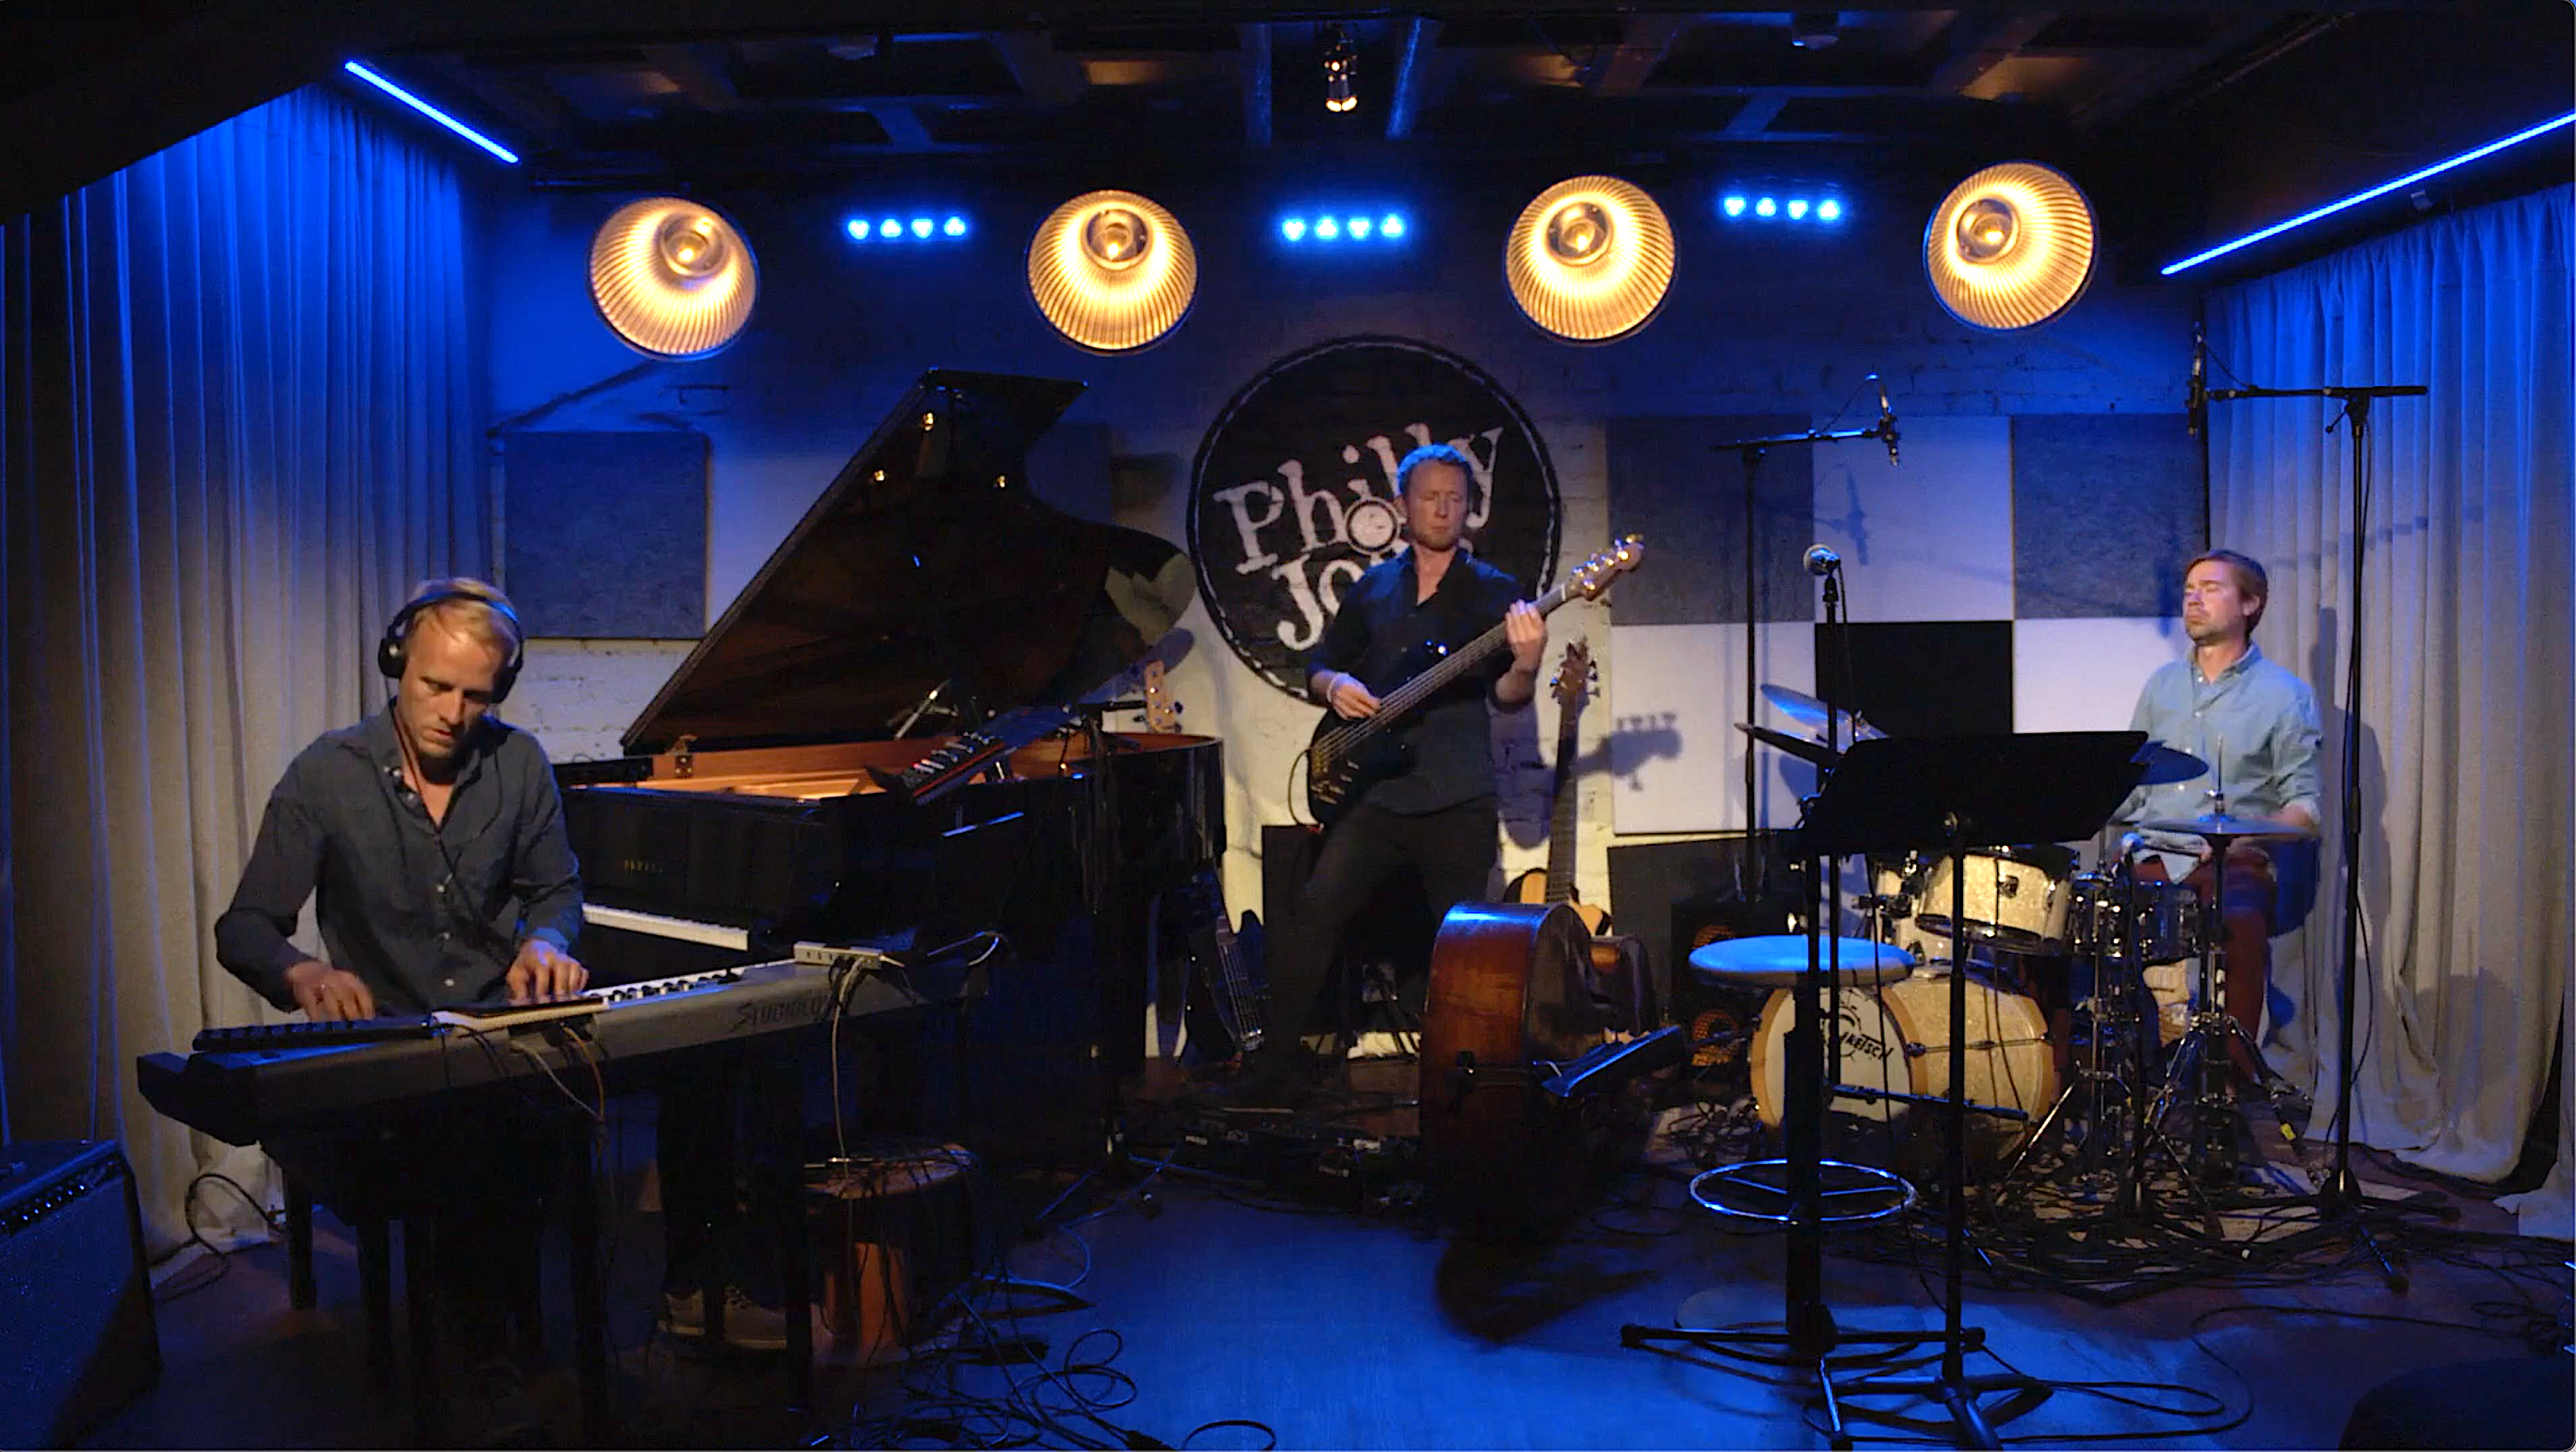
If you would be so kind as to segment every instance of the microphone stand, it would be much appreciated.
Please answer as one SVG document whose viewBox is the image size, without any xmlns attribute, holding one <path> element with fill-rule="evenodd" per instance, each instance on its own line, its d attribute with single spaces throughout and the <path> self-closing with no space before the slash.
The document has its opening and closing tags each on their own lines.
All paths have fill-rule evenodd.
<svg viewBox="0 0 2576 1452">
<path fill-rule="evenodd" d="M 2430 391 L 2420 384 L 2283 389 L 2252 387 L 2206 390 L 2207 400 L 2314 397 L 2337 399 L 2344 405 L 2337 422 L 2349 422 L 2352 493 L 2352 575 L 2343 732 L 2341 848 L 2344 907 L 2339 979 L 2338 1072 L 2332 1170 L 2314 1194 L 2321 1221 L 2306 1237 L 2325 1236 L 2343 1220 L 2378 1262 L 2390 1288 L 2402 1292 L 2408 1283 L 2370 1232 L 2371 1220 L 2406 1210 L 2456 1220 L 2456 1207 L 2430 1208 L 2410 1203 L 2376 1205 L 2367 1198 L 2351 1168 L 2354 1025 L 2360 909 L 2361 796 L 2360 743 L 2363 667 L 2362 597 L 2367 529 L 2367 466 L 2371 405 L 2377 399 L 2425 396 Z M 2213 770 L 2223 773 L 2224 763 L 2213 763 Z"/>
<path fill-rule="evenodd" d="M 1896 462 L 1897 432 L 1893 412 L 1883 409 L 1880 418 L 1868 428 L 1841 430 L 1810 430 L 1717 442 L 1708 446 L 1711 452 L 1734 451 L 1742 463 L 1744 514 L 1744 600 L 1746 640 L 1743 720 L 1749 723 L 1759 719 L 1758 627 L 1756 549 L 1758 470 L 1772 448 L 1789 445 L 1883 439 L 1889 447 L 1891 466 Z M 1744 783 L 1745 852 L 1755 859 L 1756 904 L 1769 899 L 1768 855 L 1756 849 L 1758 776 L 1755 755 L 1749 742 L 1745 746 Z"/>
</svg>

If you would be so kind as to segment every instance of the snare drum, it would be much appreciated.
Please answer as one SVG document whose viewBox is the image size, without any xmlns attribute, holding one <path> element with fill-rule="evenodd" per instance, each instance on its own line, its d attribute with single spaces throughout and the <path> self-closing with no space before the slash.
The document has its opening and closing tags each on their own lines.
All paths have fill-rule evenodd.
<svg viewBox="0 0 2576 1452">
<path fill-rule="evenodd" d="M 2044 845 L 1967 853 L 1965 857 L 1964 935 L 2024 953 L 2058 951 L 2065 943 L 2074 855 L 2063 847 Z M 1914 918 L 1924 931 L 1950 937 L 1955 859 L 1945 855 L 1920 859 L 1917 870 L 1921 887 L 1914 897 Z"/>
<path fill-rule="evenodd" d="M 1997 989 L 1972 977 L 1968 984 L 1966 1097 L 1971 1103 L 2025 1110 L 2031 1119 L 2020 1121 L 1970 1112 L 1965 1146 L 1972 1164 L 1996 1164 L 2018 1146 L 2058 1094 L 2059 1080 L 2042 1012 L 2031 999 Z M 1961 1057 L 1950 1048 L 1948 976 L 1917 975 L 1886 986 L 1876 994 L 1846 988 L 1839 997 L 1842 1085 L 1923 1095 L 1947 1094 L 1952 1063 Z M 1764 1010 L 1752 1053 L 1752 1074 L 1759 1116 L 1766 1127 L 1779 1127 L 1785 1102 L 1785 1040 L 1794 1016 L 1794 995 L 1784 990 L 1775 992 Z M 1941 1111 L 1899 1100 L 1844 1095 L 1830 1100 L 1830 1111 L 1870 1120 L 1895 1123 L 1899 1141 L 1940 1138 Z"/>
<path fill-rule="evenodd" d="M 2134 928 L 2137 963 L 2160 964 L 2197 957 L 2207 942 L 2202 906 L 2196 891 L 2185 884 L 2169 882 L 2132 882 L 2124 897 L 2118 883 L 2097 874 L 2081 874 L 2071 883 L 2068 935 L 2074 952 L 2128 958 Z"/>
</svg>

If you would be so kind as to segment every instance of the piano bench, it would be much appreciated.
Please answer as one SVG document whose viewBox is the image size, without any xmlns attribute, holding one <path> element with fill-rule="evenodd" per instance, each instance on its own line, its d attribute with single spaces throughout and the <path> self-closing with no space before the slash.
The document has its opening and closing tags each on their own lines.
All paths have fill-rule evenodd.
<svg viewBox="0 0 2576 1452">
<path fill-rule="evenodd" d="M 409 1401 L 416 1435 L 426 1446 L 442 1440 L 437 1430 L 439 1310 L 460 1272 L 486 1282 L 498 1298 L 474 1308 L 516 1322 L 517 1340 L 509 1352 L 542 1352 L 541 1232 L 549 1223 L 566 1223 L 571 1239 L 577 1360 L 581 1363 L 586 1419 L 599 1423 L 592 1440 L 605 1432 L 604 1312 L 596 1276 L 597 1196 L 588 1174 L 590 1120 L 567 1109 L 531 1103 L 520 1113 L 271 1138 L 263 1147 L 285 1175 L 290 1301 L 301 1310 L 315 1305 L 311 1216 L 317 1204 L 329 1209 L 355 1231 L 366 1340 L 366 1386 L 379 1395 L 395 1391 L 392 1240 L 395 1222 L 403 1225 L 403 1296 L 411 1376 Z"/>
</svg>

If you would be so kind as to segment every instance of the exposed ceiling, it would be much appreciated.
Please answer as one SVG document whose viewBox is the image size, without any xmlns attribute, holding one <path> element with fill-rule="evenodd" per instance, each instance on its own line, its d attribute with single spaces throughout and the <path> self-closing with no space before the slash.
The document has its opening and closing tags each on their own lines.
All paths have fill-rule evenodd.
<svg viewBox="0 0 2576 1452">
<path fill-rule="evenodd" d="M 521 152 L 527 179 L 540 186 L 768 185 L 896 168 L 1052 169 L 1111 160 L 1189 167 L 1257 165 L 1280 156 L 1441 165 L 1559 154 L 1686 163 L 1711 157 L 1985 153 L 2134 159 L 2140 190 L 2184 184 L 2152 162 L 2158 147 L 2224 156 L 2245 128 L 2279 128 L 2270 117 L 2338 108 L 2432 144 L 2422 112 L 2474 143 L 2503 126 L 2569 100 L 2567 0 L 2083 0 L 1970 10 L 1894 0 L 1801 12 L 1734 5 L 1460 4 L 1420 0 L 1402 10 L 1338 3 L 839 0 L 279 0 L 22 0 L 0 7 L 0 122 L 18 142 L 15 175 L 0 168 L 1 218 L 360 57 Z M 1322 54 L 1340 31 L 1357 47 L 1357 109 L 1325 111 Z"/>
</svg>

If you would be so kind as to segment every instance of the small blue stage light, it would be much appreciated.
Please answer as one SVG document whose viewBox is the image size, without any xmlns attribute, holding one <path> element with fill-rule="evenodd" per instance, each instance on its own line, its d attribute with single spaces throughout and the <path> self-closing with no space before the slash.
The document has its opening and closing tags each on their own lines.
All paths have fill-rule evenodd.
<svg viewBox="0 0 2576 1452">
<path fill-rule="evenodd" d="M 1315 234 L 1319 239 L 1329 241 L 1338 239 L 1340 232 L 1339 225 L 1335 218 L 1326 217 L 1319 220 L 1314 227 Z"/>
<path fill-rule="evenodd" d="M 1766 196 L 1759 199 L 1754 206 L 1754 210 L 1757 216 L 1767 218 L 1774 216 L 1777 210 L 1777 204 L 1773 198 Z"/>
<path fill-rule="evenodd" d="M 1838 221 L 1842 215 L 1841 203 L 1833 199 L 1825 199 L 1817 204 L 1816 215 L 1820 221 L 1829 222 Z"/>
<path fill-rule="evenodd" d="M 1373 226 L 1373 219 L 1366 217 L 1353 217 L 1347 221 L 1346 228 L 1350 236 L 1356 239 L 1365 239 L 1370 236 Z"/>
<path fill-rule="evenodd" d="M 868 241 L 873 234 L 872 224 L 863 219 L 854 218 L 847 221 L 845 229 L 850 237 L 858 241 Z"/>
<path fill-rule="evenodd" d="M 1733 218 L 1740 217 L 1747 210 L 1747 199 L 1740 195 L 1728 195 L 1721 200 L 1721 210 L 1726 217 Z"/>
<path fill-rule="evenodd" d="M 1792 220 L 1803 220 L 1809 208 L 1809 202 L 1803 198 L 1794 198 L 1786 203 L 1787 216 Z"/>
<path fill-rule="evenodd" d="M 1406 223 L 1400 215 L 1389 213 L 1380 221 L 1379 230 L 1381 236 L 1386 239 L 1398 239 L 1406 234 Z"/>
<path fill-rule="evenodd" d="M 942 230 L 947 237 L 954 238 L 962 237 L 968 231 L 963 217 L 952 215 L 946 219 Z"/>
</svg>

